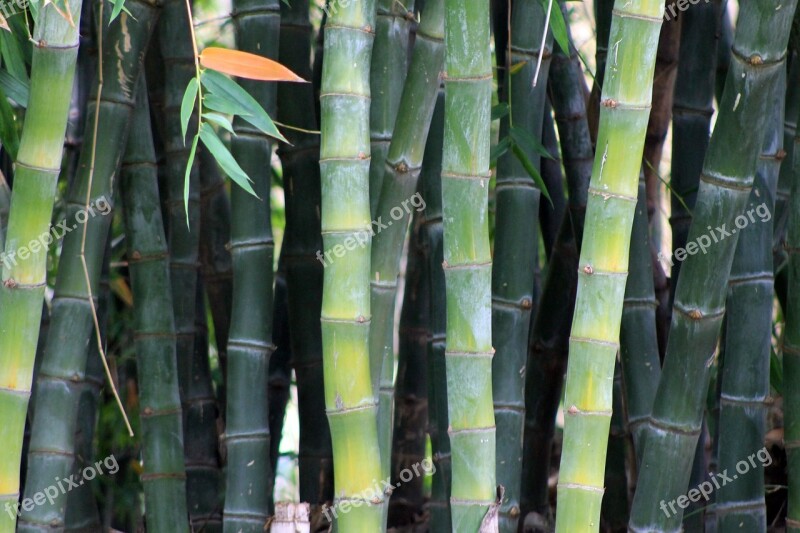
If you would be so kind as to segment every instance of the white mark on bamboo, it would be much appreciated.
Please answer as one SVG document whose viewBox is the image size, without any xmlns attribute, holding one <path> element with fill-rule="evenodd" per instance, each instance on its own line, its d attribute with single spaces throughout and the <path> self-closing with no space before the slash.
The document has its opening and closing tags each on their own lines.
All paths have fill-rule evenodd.
<svg viewBox="0 0 800 533">
<path fill-rule="evenodd" d="M 606 163 L 608 156 L 608 143 L 606 143 L 603 155 L 602 156 L 600 169 L 598 178 L 602 183 L 602 175 L 605 163 Z"/>
<path fill-rule="evenodd" d="M 737 111 L 736 110 L 740 102 L 741 97 L 741 93 L 738 93 L 735 100 L 733 108 L 733 111 Z"/>
<path fill-rule="evenodd" d="M 618 63 L 618 54 L 619 46 L 621 42 L 622 38 L 616 42 L 614 44 L 612 48 L 614 49 L 614 61 L 613 66 L 615 71 L 616 71 L 616 67 Z"/>
</svg>

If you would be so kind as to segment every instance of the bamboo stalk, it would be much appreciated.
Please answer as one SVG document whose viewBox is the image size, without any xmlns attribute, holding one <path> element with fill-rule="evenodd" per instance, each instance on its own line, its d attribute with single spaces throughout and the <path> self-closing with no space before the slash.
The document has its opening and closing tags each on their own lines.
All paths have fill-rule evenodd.
<svg viewBox="0 0 800 533">
<path fill-rule="evenodd" d="M 717 227 L 729 232 L 736 227 L 733 221 L 744 212 L 767 122 L 766 108 L 771 88 L 780 78 L 780 72 L 785 69 L 784 59 L 791 20 L 786 13 L 794 13 L 795 3 L 783 4 L 780 15 L 776 15 L 774 5 L 756 0 L 742 4 L 732 58 L 718 119 L 707 151 L 691 228 L 689 234 L 689 242 L 703 238 L 710 245 L 704 254 L 689 255 L 684 262 L 676 293 L 669 343 L 651 419 L 652 430 L 648 433 L 637 490 L 632 507 L 630 529 L 634 531 L 652 530 L 677 531 L 680 526 L 683 508 L 668 513 L 653 502 L 662 498 L 665 504 L 683 494 L 688 484 L 695 448 L 702 425 L 702 415 L 708 387 L 710 357 L 714 353 L 723 316 L 727 284 L 738 235 L 733 232 L 712 245 L 711 232 L 718 239 Z M 728 150 L 733 142 L 738 146 L 735 152 Z"/>
<path fill-rule="evenodd" d="M 156 166 L 143 76 L 138 88 L 137 107 L 132 119 L 133 130 L 138 134 L 130 136 L 121 173 L 128 259 L 134 303 L 134 337 L 137 356 L 140 418 L 142 430 L 143 470 L 141 477 L 145 494 L 147 530 L 189 532 L 184 458 L 183 415 L 180 396 L 171 294 L 168 252 L 159 205 Z"/>
<path fill-rule="evenodd" d="M 449 429 L 452 457 L 451 511 L 453 531 L 476 531 L 483 526 L 494 530 L 495 484 L 495 420 L 492 404 L 491 274 L 492 264 L 488 235 L 489 129 L 485 127 L 490 117 L 492 80 L 490 45 L 490 12 L 488 0 L 445 0 L 445 115 L 442 178 L 444 245 L 444 266 L 447 302 L 446 363 Z"/>
<path fill-rule="evenodd" d="M 370 67 L 375 25 L 375 0 L 363 0 L 346 4 L 332 3 L 325 28 L 321 94 L 321 146 L 320 150 L 322 234 L 326 257 L 321 315 L 325 400 L 333 447 L 336 525 L 339 530 L 374 532 L 384 530 L 383 510 L 384 496 L 382 489 L 374 490 L 373 485 L 381 476 L 380 450 L 377 429 L 378 408 L 371 375 L 369 342 L 370 324 L 369 273 L 371 249 L 369 195 L 368 191 L 370 155 L 369 131 Z"/>
<path fill-rule="evenodd" d="M 31 71 L 31 91 L 15 167 L 14 190 L 10 210 L 0 291 L 0 417 L 4 422 L 0 428 L 0 442 L 4 443 L 0 457 L 0 506 L 15 508 L 19 497 L 20 457 L 45 288 L 47 248 L 32 252 L 29 258 L 11 262 L 11 253 L 17 256 L 26 244 L 48 232 L 62 156 L 63 144 L 77 55 L 78 39 L 77 25 L 80 19 L 81 2 L 77 1 L 68 6 L 75 24 L 71 26 L 56 10 L 54 5 L 42 6 L 32 35 L 37 44 L 33 47 Z M 0 532 L 14 532 L 15 519 L 5 512 L 0 522 Z"/>
<path fill-rule="evenodd" d="M 770 403 L 770 363 L 773 297 L 772 224 L 778 176 L 782 159 L 783 123 L 786 73 L 781 73 L 780 78 L 773 86 L 767 105 L 769 120 L 748 205 L 751 210 L 758 209 L 754 221 L 738 232 L 739 236 L 731 270 L 726 303 L 727 317 L 725 336 L 725 364 L 721 375 L 718 447 L 719 453 L 718 471 L 736 471 L 736 465 L 743 458 L 761 449 L 767 428 L 767 413 Z M 724 485 L 716 494 L 717 528 L 722 532 L 743 528 L 749 531 L 767 531 L 763 461 L 758 461 L 737 483 Z"/>
<path fill-rule="evenodd" d="M 98 293 L 103 259 L 112 219 L 114 178 L 126 144 L 128 129 L 123 126 L 129 122 L 133 107 L 137 79 L 142 66 L 141 59 L 147 48 L 159 13 L 158 4 L 134 1 L 128 9 L 139 23 L 129 29 L 130 14 L 124 13 L 110 25 L 110 11 L 103 16 L 104 39 L 100 53 L 102 76 L 93 88 L 86 116 L 86 137 L 81 154 L 78 172 L 68 194 L 66 226 L 72 230 L 65 234 L 52 306 L 50 329 L 37 379 L 36 412 L 33 421 L 24 496 L 30 497 L 52 485 L 55 478 L 65 479 L 72 473 L 75 459 L 75 435 L 80 397 L 78 383 L 84 379 L 89 342 L 98 342 L 92 335 L 94 311 L 92 297 Z M 20 531 L 40 531 L 53 527 L 63 527 L 66 504 L 65 495 L 60 495 L 21 514 Z M 130 42 L 131 54 L 118 55 L 114 48 Z M 91 209 L 86 209 L 87 198 Z"/>
<path fill-rule="evenodd" d="M 252 181 L 257 199 L 240 187 L 233 187 L 231 193 L 231 253 L 233 264 L 233 296 L 231 326 L 228 344 L 227 407 L 225 441 L 227 456 L 224 532 L 254 532 L 263 530 L 270 513 L 273 485 L 270 457 L 271 436 L 269 432 L 268 373 L 271 356 L 275 349 L 272 338 L 273 320 L 273 280 L 274 246 L 270 214 L 271 166 L 272 144 L 268 137 L 238 117 L 234 122 L 235 135 L 231 140 L 231 152 Z M 280 14 L 279 1 L 236 0 L 233 5 L 237 49 L 275 59 L 278 55 Z M 242 79 L 241 86 L 269 113 L 274 115 L 277 85 Z"/>
<path fill-rule="evenodd" d="M 565 416 L 564 439 L 558 487 L 557 532 L 595 531 L 598 526 L 603 490 L 603 468 L 606 452 L 605 446 L 596 444 L 607 442 L 611 411 L 613 370 L 619 343 L 619 332 L 628 262 L 630 237 L 643 147 L 650 107 L 653 75 L 658 37 L 663 14 L 663 1 L 648 0 L 632 4 L 621 0 L 615 3 L 608 43 L 609 49 L 602 92 L 598 138 L 586 215 L 586 225 L 579 262 L 577 295 L 570 339 L 570 356 L 565 387 Z"/>
</svg>

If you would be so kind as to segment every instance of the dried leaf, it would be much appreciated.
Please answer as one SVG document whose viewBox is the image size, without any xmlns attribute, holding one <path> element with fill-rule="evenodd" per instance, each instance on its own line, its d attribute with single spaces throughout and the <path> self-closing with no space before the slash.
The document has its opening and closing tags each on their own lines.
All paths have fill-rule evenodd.
<svg viewBox="0 0 800 533">
<path fill-rule="evenodd" d="M 307 82 L 296 74 L 279 63 L 258 55 L 240 51 L 207 46 L 199 56 L 200 63 L 203 67 L 211 69 L 227 74 L 243 78 L 265 81 Z"/>
</svg>

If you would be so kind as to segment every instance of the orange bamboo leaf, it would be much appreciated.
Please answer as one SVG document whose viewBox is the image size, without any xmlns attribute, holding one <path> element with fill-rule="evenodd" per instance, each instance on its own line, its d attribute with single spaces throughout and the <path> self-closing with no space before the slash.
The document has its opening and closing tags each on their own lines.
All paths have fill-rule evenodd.
<svg viewBox="0 0 800 533">
<path fill-rule="evenodd" d="M 206 47 L 199 56 L 200 63 L 203 67 L 212 69 L 226 74 L 243 78 L 265 81 L 307 82 L 290 70 L 279 63 L 258 55 L 240 51 L 213 47 Z"/>
</svg>

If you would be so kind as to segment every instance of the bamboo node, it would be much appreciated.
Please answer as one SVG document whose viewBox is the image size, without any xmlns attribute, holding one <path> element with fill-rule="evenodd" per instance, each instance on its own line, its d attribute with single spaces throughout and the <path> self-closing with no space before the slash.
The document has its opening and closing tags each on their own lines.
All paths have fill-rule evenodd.
<svg viewBox="0 0 800 533">
<path fill-rule="evenodd" d="M 573 405 L 567 410 L 568 414 L 573 415 L 575 415 L 579 413 L 580 412 L 578 408 L 574 405 Z"/>
<path fill-rule="evenodd" d="M 532 303 L 530 299 L 526 297 L 522 300 L 521 305 L 522 308 L 527 310 L 532 308 Z"/>
<path fill-rule="evenodd" d="M 520 512 L 519 507 L 515 505 L 509 510 L 509 514 L 511 517 L 515 517 L 519 516 Z"/>
<path fill-rule="evenodd" d="M 136 250 L 132 252 L 132 259 L 137 260 L 141 259 L 141 253 L 137 250 Z"/>
<path fill-rule="evenodd" d="M 694 309 L 690 311 L 689 310 L 688 315 L 689 317 L 694 320 L 698 320 L 702 318 L 703 317 L 702 313 L 698 310 Z"/>
<path fill-rule="evenodd" d="M 756 54 L 754 54 L 750 56 L 749 61 L 751 65 L 762 65 L 764 62 L 760 55 Z"/>
<path fill-rule="evenodd" d="M 150 407 L 145 407 L 143 411 L 143 413 L 145 416 L 149 416 L 153 414 L 153 409 Z"/>
<path fill-rule="evenodd" d="M 775 156 L 776 161 L 781 161 L 787 156 L 787 152 L 783 149 L 779 149 Z"/>
<path fill-rule="evenodd" d="M 618 104 L 618 102 L 611 98 L 607 98 L 609 99 L 606 99 L 601 102 L 604 107 L 612 108 L 616 108 Z"/>
<path fill-rule="evenodd" d="M 358 158 L 362 160 L 364 160 L 369 159 L 369 156 L 365 153 L 362 151 L 361 150 L 358 154 Z"/>
<path fill-rule="evenodd" d="M 404 162 L 399 162 L 395 167 L 396 171 L 403 174 L 408 172 L 409 168 L 407 164 Z"/>
<path fill-rule="evenodd" d="M 588 264 L 584 266 L 583 271 L 584 273 L 588 275 L 592 275 L 593 273 L 593 269 L 591 265 Z"/>
<path fill-rule="evenodd" d="M 366 318 L 362 315 L 359 315 L 356 319 L 357 322 L 360 323 L 364 323 L 366 322 Z"/>
<path fill-rule="evenodd" d="M 18 286 L 17 282 L 12 278 L 10 278 L 6 280 L 3 283 L 6 288 L 12 289 Z"/>
</svg>

